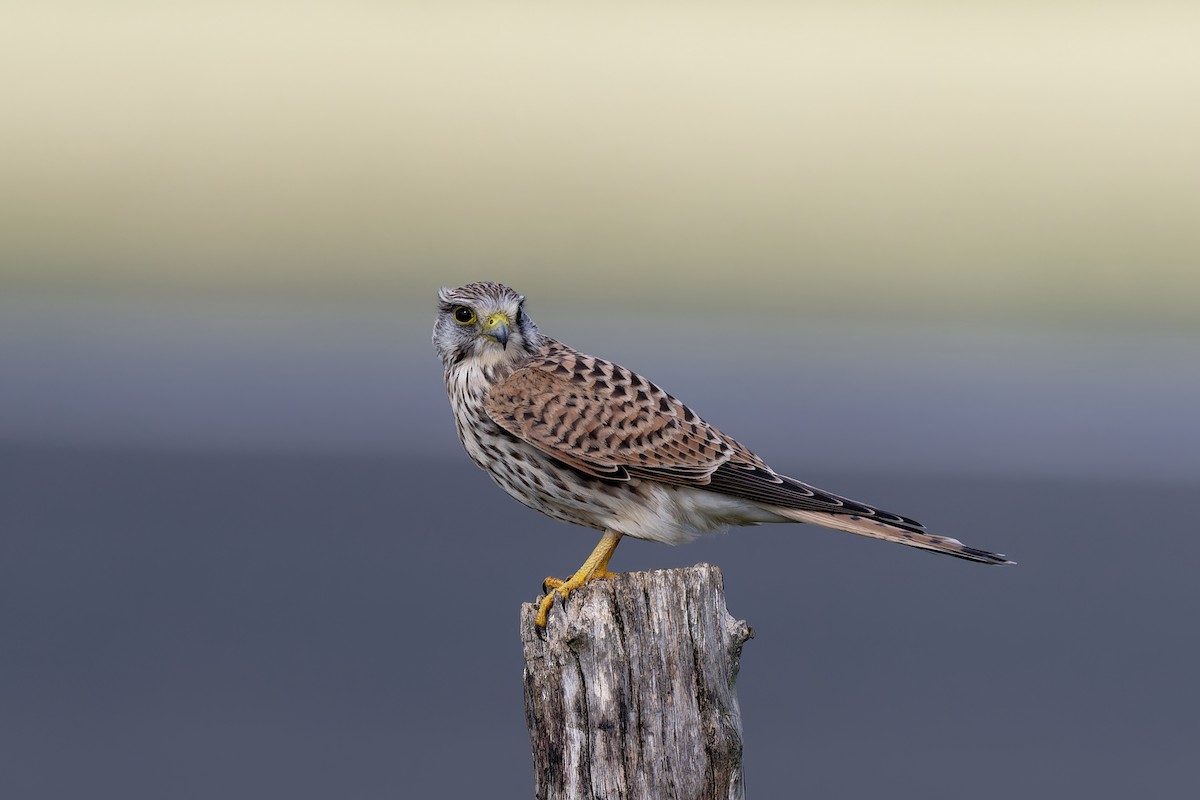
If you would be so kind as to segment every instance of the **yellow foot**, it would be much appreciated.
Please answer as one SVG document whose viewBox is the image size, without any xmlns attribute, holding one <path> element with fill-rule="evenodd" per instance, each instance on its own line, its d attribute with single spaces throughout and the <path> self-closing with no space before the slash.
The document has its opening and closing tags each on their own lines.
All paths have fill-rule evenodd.
<svg viewBox="0 0 1200 800">
<path fill-rule="evenodd" d="M 535 623 L 538 627 L 545 627 L 549 611 L 552 606 L 556 595 L 561 597 L 564 602 L 571 592 L 588 582 L 615 577 L 617 573 L 611 572 L 606 569 L 598 569 L 582 580 L 575 582 L 573 578 L 566 581 L 552 577 L 547 577 L 543 583 L 543 590 L 545 594 L 541 601 Z"/>
<path fill-rule="evenodd" d="M 567 582 L 563 580 L 552 576 L 544 580 L 542 585 L 543 593 L 548 593 L 563 586 Z M 617 576 L 619 574 L 602 568 L 594 571 L 586 579 L 585 583 L 594 580 L 609 579 Z"/>
<path fill-rule="evenodd" d="M 607 564 L 621 537 L 619 533 L 607 532 L 584 564 L 575 574 L 565 581 L 549 576 L 543 583 L 543 589 L 546 593 L 540 603 L 538 612 L 535 618 L 535 625 L 545 628 L 549 611 L 552 606 L 556 595 L 565 601 L 571 592 L 591 580 L 611 578 L 616 574 L 607 570 Z"/>
</svg>

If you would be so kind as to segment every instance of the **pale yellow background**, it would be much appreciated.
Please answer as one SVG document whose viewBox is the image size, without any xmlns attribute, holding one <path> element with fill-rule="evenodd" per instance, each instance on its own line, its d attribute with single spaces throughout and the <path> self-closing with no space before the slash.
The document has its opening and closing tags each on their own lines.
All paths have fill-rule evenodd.
<svg viewBox="0 0 1200 800">
<path fill-rule="evenodd" d="M 0 13 L 4 121 L 0 128 L 0 286 L 6 291 L 190 292 L 292 298 L 375 297 L 409 308 L 427 307 L 429 286 L 484 277 L 504 278 L 532 296 L 681 309 L 727 304 L 930 318 L 1193 327 L 1200 318 L 1200 6 L 1194 3 L 617 3 L 326 3 L 261 1 L 217 3 L 7 3 Z"/>
</svg>

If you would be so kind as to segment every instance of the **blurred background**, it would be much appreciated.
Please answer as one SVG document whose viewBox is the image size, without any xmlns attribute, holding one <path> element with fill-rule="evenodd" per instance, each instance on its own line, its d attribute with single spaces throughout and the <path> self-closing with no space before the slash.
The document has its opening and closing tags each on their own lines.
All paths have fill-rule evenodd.
<svg viewBox="0 0 1200 800">
<path fill-rule="evenodd" d="M 61 2 L 0 7 L 4 116 L 0 137 L 0 787 L 3 797 L 530 797 L 533 782 L 521 701 L 518 605 L 536 597 L 543 577 L 577 568 L 597 537 L 536 515 L 507 498 L 461 454 L 429 340 L 437 287 L 490 278 L 515 286 L 544 332 L 644 373 L 787 473 L 1017 559 L 1019 566 L 996 570 L 801 526 L 742 529 L 679 549 L 628 541 L 613 561 L 621 571 L 711 562 L 723 567 L 731 611 L 753 625 L 740 679 L 750 796 L 948 798 L 1190 796 L 1200 788 L 1192 763 L 1200 738 L 1196 499 L 1200 484 L 1200 9 L 1189 3 L 619 3 L 592 8 L 549 3 Z"/>
</svg>

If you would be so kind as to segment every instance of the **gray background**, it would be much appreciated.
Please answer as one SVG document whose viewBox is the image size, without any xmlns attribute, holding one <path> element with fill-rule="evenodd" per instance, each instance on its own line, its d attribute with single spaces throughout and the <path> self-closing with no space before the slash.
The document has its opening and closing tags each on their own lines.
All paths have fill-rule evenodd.
<svg viewBox="0 0 1200 800">
<path fill-rule="evenodd" d="M 576 568 L 596 536 L 542 517 L 512 502 L 460 453 L 428 338 L 432 311 L 194 304 L 151 298 L 85 304 L 25 296 L 0 313 L 4 389 L 0 419 L 0 641 L 0 795 L 27 798 L 530 796 L 532 777 L 521 702 L 518 604 L 534 599 L 542 577 Z M 1013 556 L 1020 565 L 998 570 L 804 526 L 745 528 L 677 548 L 627 540 L 613 562 L 620 571 L 714 562 L 724 571 L 731 612 L 753 625 L 738 684 L 745 724 L 747 784 L 752 796 L 1035 797 L 1186 796 L 1198 788 L 1192 761 L 1200 741 L 1195 568 L 1200 552 L 1194 516 L 1200 446 L 1193 414 L 1200 373 L 1185 336 L 1034 335 L 1001 330 L 855 324 L 831 319 L 762 327 L 751 309 L 731 308 L 723 324 L 647 326 L 560 306 L 540 310 L 533 289 L 521 287 L 544 330 L 647 373 L 791 475 L 919 518 L 933 529 Z"/>
</svg>

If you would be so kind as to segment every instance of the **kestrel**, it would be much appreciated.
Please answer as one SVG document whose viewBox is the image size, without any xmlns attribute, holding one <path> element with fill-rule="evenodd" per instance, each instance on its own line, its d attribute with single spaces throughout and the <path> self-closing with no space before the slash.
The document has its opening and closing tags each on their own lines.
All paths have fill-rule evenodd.
<svg viewBox="0 0 1200 800">
<path fill-rule="evenodd" d="M 750 450 L 707 423 L 688 407 L 643 377 L 617 364 L 578 352 L 541 333 L 523 309 L 524 297 L 500 283 L 478 282 L 455 289 L 442 289 L 432 340 L 443 363 L 445 382 L 460 439 L 469 457 L 519 502 L 551 517 L 602 531 L 604 536 L 580 569 L 565 581 L 548 577 L 535 624 L 544 626 L 555 596 L 563 598 L 587 581 L 611 576 L 607 565 L 622 535 L 674 544 L 729 526 L 777 522 L 810 523 L 992 565 L 1013 564 L 1002 555 L 971 548 L 952 538 L 930 534 L 914 520 L 821 490 L 775 472 Z"/>
</svg>

